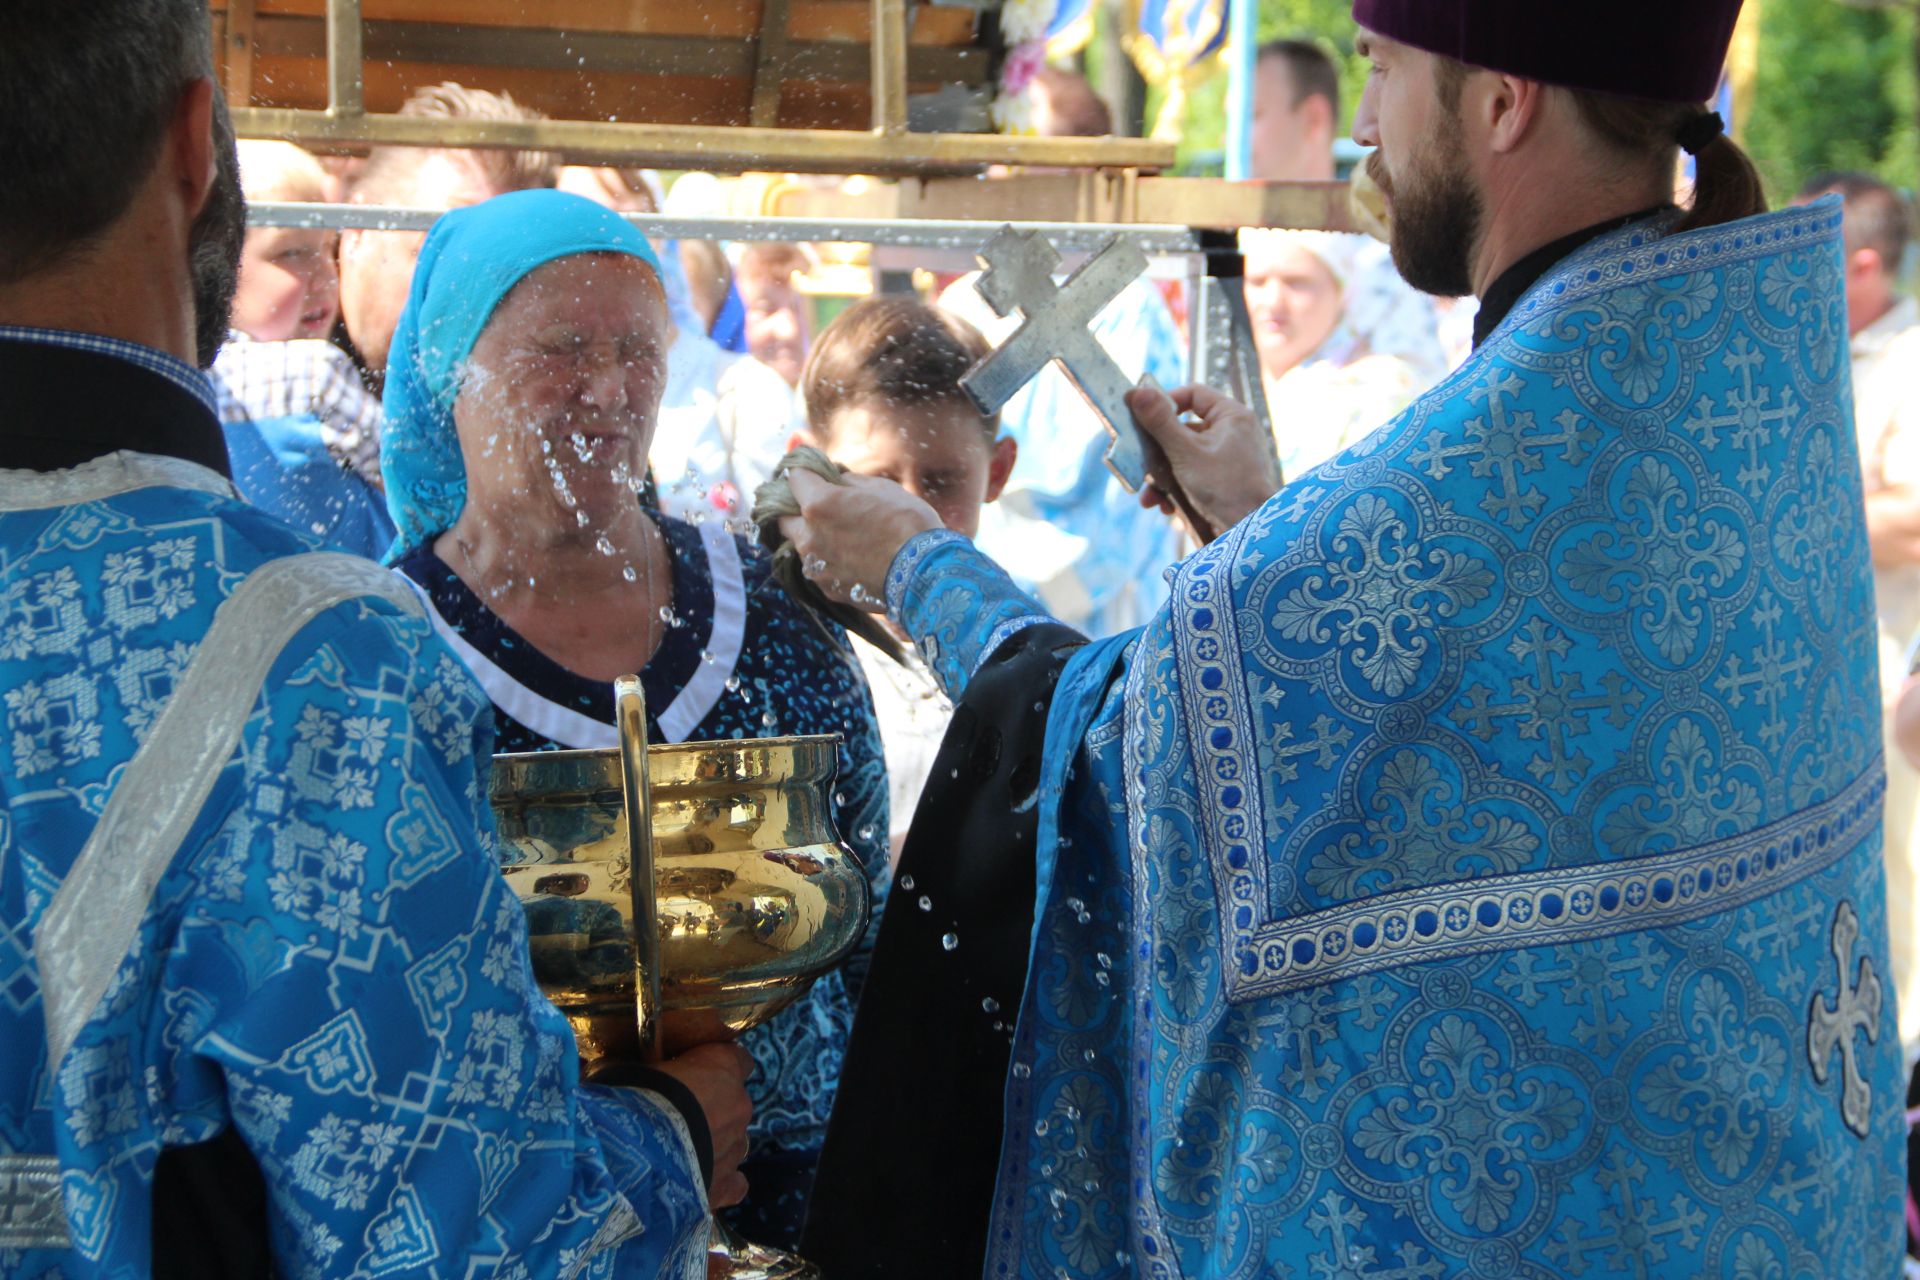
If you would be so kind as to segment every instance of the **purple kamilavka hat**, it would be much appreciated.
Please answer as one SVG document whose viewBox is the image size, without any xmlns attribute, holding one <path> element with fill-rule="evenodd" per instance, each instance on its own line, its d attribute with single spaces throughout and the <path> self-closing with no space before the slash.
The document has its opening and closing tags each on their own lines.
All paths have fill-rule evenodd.
<svg viewBox="0 0 1920 1280">
<path fill-rule="evenodd" d="M 1696 104 L 1714 98 L 1742 0 L 1353 0 L 1353 19 L 1362 27 L 1393 40 L 1470 64 L 1556 85 L 1649 100 Z"/>
</svg>

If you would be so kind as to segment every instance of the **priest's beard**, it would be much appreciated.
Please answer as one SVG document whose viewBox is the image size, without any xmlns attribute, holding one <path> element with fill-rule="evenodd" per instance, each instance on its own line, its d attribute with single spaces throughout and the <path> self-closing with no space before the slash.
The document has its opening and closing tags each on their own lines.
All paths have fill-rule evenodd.
<svg viewBox="0 0 1920 1280">
<path fill-rule="evenodd" d="M 213 131 L 216 172 L 204 206 L 190 230 L 189 263 L 195 311 L 196 354 L 200 368 L 210 368 L 228 332 L 245 234 L 245 204 L 241 186 L 237 152 L 231 120 L 223 101 L 215 101 Z"/>
<path fill-rule="evenodd" d="M 1396 268 L 1408 284 L 1424 293 L 1444 297 L 1459 297 L 1472 293 L 1471 256 L 1484 219 L 1484 201 L 1467 176 L 1464 151 L 1454 130 L 1443 129 L 1428 152 L 1432 159 L 1424 162 L 1409 157 L 1397 179 L 1389 174 L 1377 151 L 1367 161 L 1370 174 L 1391 200 L 1391 257 Z"/>
</svg>

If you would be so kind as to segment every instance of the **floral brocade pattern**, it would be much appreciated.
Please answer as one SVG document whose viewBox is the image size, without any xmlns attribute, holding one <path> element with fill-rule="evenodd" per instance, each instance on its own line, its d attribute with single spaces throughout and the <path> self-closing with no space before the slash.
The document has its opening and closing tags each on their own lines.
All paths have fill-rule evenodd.
<svg viewBox="0 0 1920 1280">
<path fill-rule="evenodd" d="M 1394 422 L 1293 484 L 1179 571 L 1171 603 L 1108 670 L 1070 669 L 1064 680 L 1112 683 L 1060 794 L 1059 849 L 1042 849 L 1043 897 L 1015 1058 L 988 1274 L 1390 1280 L 1700 1277 L 1799 1280 L 1900 1275 L 1904 1087 L 1886 979 L 1874 621 L 1839 295 L 1838 205 L 1830 202 L 1677 237 L 1647 222 L 1597 240 L 1547 274 L 1468 363 Z"/>
<path fill-rule="evenodd" d="M 423 622 L 378 599 L 353 599 L 317 615 L 280 652 L 186 838 L 127 930 L 133 941 L 61 1060 L 49 1062 L 47 973 L 61 973 L 41 925 L 115 788 L 199 653 L 215 612 L 257 568 L 317 546 L 239 501 L 177 485 L 181 465 L 124 453 L 62 474 L 6 473 L 9 500 L 39 484 L 84 488 L 88 475 L 144 471 L 143 485 L 0 517 L 0 869 L 0 1273 L 9 1277 L 146 1276 L 152 1269 L 152 1177 L 159 1152 L 237 1130 L 266 1178 L 275 1273 L 293 1278 L 357 1275 L 703 1276 L 707 1213 L 684 1123 L 648 1094 L 581 1086 L 571 1030 L 533 982 L 524 915 L 499 874 L 484 774 L 493 738 L 485 697 Z M 113 846 L 116 871 L 132 876 L 143 849 L 136 847 Z M 38 1199 L 28 1171 L 52 1166 L 58 1188 Z M 93 915 L 88 940 L 112 936 L 112 922 Z"/>
</svg>

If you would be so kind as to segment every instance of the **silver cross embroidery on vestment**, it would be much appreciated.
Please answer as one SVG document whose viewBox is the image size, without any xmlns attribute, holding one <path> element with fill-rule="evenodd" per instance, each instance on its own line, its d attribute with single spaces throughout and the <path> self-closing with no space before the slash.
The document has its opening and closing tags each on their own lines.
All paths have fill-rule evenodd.
<svg viewBox="0 0 1920 1280">
<path fill-rule="evenodd" d="M 1810 1004 L 1807 1046 L 1815 1082 L 1825 1084 L 1829 1076 L 1831 1056 L 1837 1048 L 1841 1056 L 1842 1084 L 1841 1110 L 1845 1123 L 1857 1136 L 1867 1137 L 1872 1090 L 1860 1070 L 1854 1032 L 1864 1029 L 1869 1044 L 1877 1041 L 1882 1001 L 1882 987 L 1867 956 L 1860 959 L 1855 982 L 1848 986 L 1848 962 L 1860 932 L 1859 920 L 1852 904 L 1844 901 L 1837 907 L 1831 929 L 1831 948 L 1837 967 L 1839 986 L 1830 1003 L 1826 994 L 1816 992 Z"/>
</svg>

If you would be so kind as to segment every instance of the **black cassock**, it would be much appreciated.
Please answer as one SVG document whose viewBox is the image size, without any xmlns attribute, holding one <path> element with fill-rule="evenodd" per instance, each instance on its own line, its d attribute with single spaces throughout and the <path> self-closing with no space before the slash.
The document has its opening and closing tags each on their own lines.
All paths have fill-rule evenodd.
<svg viewBox="0 0 1920 1280">
<path fill-rule="evenodd" d="M 1003 1127 L 1003 1093 L 1029 957 L 1035 889 L 1036 793 L 1052 692 L 1068 658 L 1086 639 L 1067 627 L 1048 623 L 1016 633 L 977 674 L 957 707 L 907 836 L 862 993 L 811 1200 L 800 1252 L 834 1280 L 858 1277 L 978 1278 L 982 1271 Z"/>
</svg>

